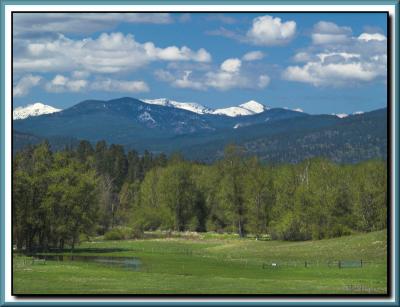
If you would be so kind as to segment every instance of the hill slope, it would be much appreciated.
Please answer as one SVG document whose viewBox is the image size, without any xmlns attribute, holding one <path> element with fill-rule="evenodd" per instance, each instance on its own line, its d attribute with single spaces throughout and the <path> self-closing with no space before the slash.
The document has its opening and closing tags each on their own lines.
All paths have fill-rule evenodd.
<svg viewBox="0 0 400 307">
<path fill-rule="evenodd" d="M 224 115 L 208 114 L 201 114 L 183 109 L 156 104 L 151 104 L 132 98 L 121 98 L 107 101 L 93 100 L 84 101 L 68 109 L 59 112 L 13 121 L 14 129 L 21 134 L 32 134 L 40 138 L 63 138 L 86 139 L 93 142 L 103 139 L 110 143 L 122 144 L 128 149 L 133 148 L 141 152 L 145 150 L 169 153 L 180 151 L 189 158 L 205 161 L 213 161 L 221 156 L 225 145 L 232 143 L 243 145 L 248 153 L 258 155 L 262 160 L 276 162 L 297 162 L 313 156 L 323 156 L 338 162 L 355 162 L 372 158 L 386 158 L 387 133 L 386 129 L 387 117 L 386 109 L 340 118 L 330 115 L 311 115 L 300 112 L 278 108 L 259 110 L 253 115 L 232 117 Z M 25 139 L 20 136 L 14 139 L 15 150 L 23 147 Z"/>
</svg>

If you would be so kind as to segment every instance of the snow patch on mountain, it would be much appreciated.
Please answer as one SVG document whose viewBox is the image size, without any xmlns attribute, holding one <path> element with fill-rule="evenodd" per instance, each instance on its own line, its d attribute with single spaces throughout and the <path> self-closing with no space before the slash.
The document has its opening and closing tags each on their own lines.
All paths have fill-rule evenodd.
<svg viewBox="0 0 400 307">
<path fill-rule="evenodd" d="M 172 100 L 165 98 L 160 98 L 158 99 L 142 99 L 140 100 L 146 103 L 163 106 L 177 108 L 185 110 L 199 114 L 210 114 L 230 116 L 230 117 L 243 116 L 251 115 L 261 113 L 269 109 L 269 108 L 262 104 L 257 102 L 258 101 L 251 100 L 238 106 L 216 109 L 214 110 L 206 107 L 200 104 L 192 102 L 180 102 Z"/>
<path fill-rule="evenodd" d="M 149 112 L 146 111 L 142 113 L 138 117 L 141 122 L 149 122 L 153 124 L 157 123 L 156 122 L 153 118 Z"/>
<path fill-rule="evenodd" d="M 252 100 L 249 101 L 238 106 L 240 107 L 248 110 L 252 112 L 255 114 L 261 113 L 269 109 L 268 107 L 256 101 Z"/>
<path fill-rule="evenodd" d="M 223 115 L 232 117 L 241 116 L 245 116 L 254 114 L 253 112 L 244 108 L 238 107 L 230 107 L 226 108 L 223 108 L 214 110 L 212 113 L 212 114 L 219 115 Z"/>
<path fill-rule="evenodd" d="M 31 104 L 24 107 L 18 107 L 13 110 L 13 120 L 25 119 L 26 118 L 33 116 L 38 116 L 62 111 L 62 109 L 58 109 L 48 105 L 42 104 L 44 103 L 36 102 L 38 103 Z"/>
<path fill-rule="evenodd" d="M 156 105 L 172 107 L 172 105 L 168 99 L 166 98 L 161 98 L 157 99 L 142 99 L 140 100 L 148 104 L 152 104 Z"/>
<path fill-rule="evenodd" d="M 158 99 L 142 99 L 141 101 L 145 102 L 145 103 L 163 106 L 176 108 L 185 110 L 193 112 L 199 114 L 208 114 L 212 112 L 212 110 L 197 103 L 191 102 L 180 102 L 172 100 L 170 100 L 166 98 L 160 98 Z"/>
<path fill-rule="evenodd" d="M 207 114 L 211 113 L 211 110 L 199 104 L 190 102 L 184 103 L 173 101 L 174 102 L 170 102 L 177 108 L 182 109 L 193 112 L 199 114 Z"/>
<path fill-rule="evenodd" d="M 268 107 L 264 105 L 253 100 L 251 100 L 236 107 L 232 107 L 217 109 L 212 112 L 212 114 L 222 115 L 231 116 L 229 117 L 244 116 L 258 114 L 270 109 Z"/>
<path fill-rule="evenodd" d="M 333 113 L 330 115 L 333 115 L 339 118 L 344 118 L 348 117 L 348 114 L 344 113 L 339 113 L 337 114 Z"/>
</svg>

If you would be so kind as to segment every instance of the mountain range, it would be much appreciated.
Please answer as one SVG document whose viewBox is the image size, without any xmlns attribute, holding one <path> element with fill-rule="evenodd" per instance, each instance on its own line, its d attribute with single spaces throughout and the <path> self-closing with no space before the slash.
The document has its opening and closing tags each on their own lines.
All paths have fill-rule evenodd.
<svg viewBox="0 0 400 307">
<path fill-rule="evenodd" d="M 179 151 L 189 158 L 204 161 L 213 161 L 221 156 L 225 145 L 235 143 L 243 145 L 248 153 L 255 154 L 265 161 L 278 162 L 297 162 L 313 156 L 323 156 L 338 162 L 355 162 L 373 158 L 386 158 L 387 133 L 386 128 L 387 108 L 361 114 L 356 114 L 345 117 L 333 115 L 311 115 L 298 110 L 291 110 L 283 108 L 271 108 L 255 101 L 249 101 L 238 106 L 214 110 L 196 103 L 180 102 L 167 99 L 138 100 L 134 98 L 125 97 L 106 101 L 98 100 L 86 100 L 64 110 L 55 109 L 49 106 L 43 106 L 40 112 L 37 107 L 16 108 L 13 115 L 14 149 L 17 150 L 30 143 L 36 143 L 40 140 L 46 138 L 59 145 L 65 142 L 74 143 L 70 140 L 86 139 L 94 143 L 103 139 L 110 143 L 122 144 L 128 149 L 135 149 L 141 152 L 145 150 L 169 153 Z"/>
<path fill-rule="evenodd" d="M 180 102 L 164 98 L 160 98 L 158 99 L 140 99 L 140 101 L 150 104 L 186 110 L 192 112 L 199 114 L 207 114 L 224 115 L 232 117 L 258 114 L 269 109 L 270 108 L 265 105 L 253 100 L 246 102 L 238 106 L 216 109 L 209 108 L 197 103 L 191 102 Z M 24 119 L 28 117 L 54 113 L 63 110 L 38 102 L 33 104 L 22 107 L 15 108 L 13 112 L 13 120 Z M 295 109 L 295 111 L 303 111 L 300 109 Z"/>
</svg>

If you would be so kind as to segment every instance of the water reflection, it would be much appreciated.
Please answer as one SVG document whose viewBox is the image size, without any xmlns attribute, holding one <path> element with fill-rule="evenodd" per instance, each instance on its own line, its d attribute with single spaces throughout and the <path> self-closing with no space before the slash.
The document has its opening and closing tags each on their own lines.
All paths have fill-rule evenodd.
<svg viewBox="0 0 400 307">
<path fill-rule="evenodd" d="M 35 258 L 40 259 L 52 261 L 71 261 L 88 262 L 92 262 L 101 264 L 109 266 L 123 267 L 128 269 L 132 269 L 138 271 L 141 265 L 141 263 L 139 259 L 135 257 L 123 257 L 101 256 L 87 256 L 65 255 L 34 255 Z"/>
</svg>

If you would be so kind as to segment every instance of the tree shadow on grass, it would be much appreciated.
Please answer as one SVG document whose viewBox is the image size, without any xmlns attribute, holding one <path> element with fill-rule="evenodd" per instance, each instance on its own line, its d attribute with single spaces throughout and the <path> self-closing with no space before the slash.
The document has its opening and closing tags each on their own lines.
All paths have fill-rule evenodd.
<svg viewBox="0 0 400 307">
<path fill-rule="evenodd" d="M 66 248 L 62 249 L 56 248 L 51 248 L 46 250 L 40 249 L 28 251 L 23 250 L 17 251 L 13 251 L 14 256 L 15 255 L 19 255 L 34 256 L 38 254 L 89 254 L 94 253 L 92 254 L 110 253 L 121 252 L 132 251 L 136 251 L 132 249 L 114 248 L 76 248 L 72 250 L 71 248 Z"/>
<path fill-rule="evenodd" d="M 120 248 L 76 248 L 72 250 L 72 249 L 65 248 L 63 249 L 51 249 L 47 252 L 54 253 L 72 253 L 76 254 L 91 253 L 112 253 L 117 252 L 132 251 L 132 249 Z"/>
</svg>

